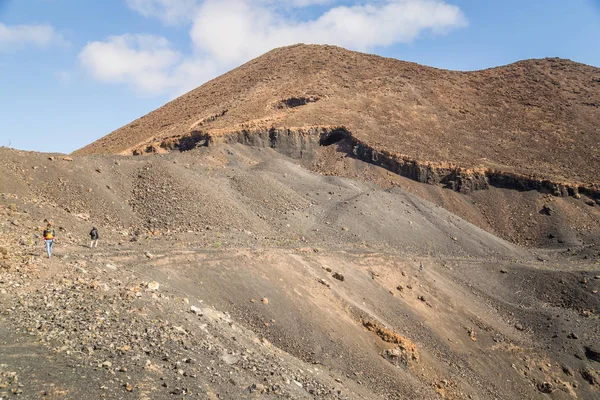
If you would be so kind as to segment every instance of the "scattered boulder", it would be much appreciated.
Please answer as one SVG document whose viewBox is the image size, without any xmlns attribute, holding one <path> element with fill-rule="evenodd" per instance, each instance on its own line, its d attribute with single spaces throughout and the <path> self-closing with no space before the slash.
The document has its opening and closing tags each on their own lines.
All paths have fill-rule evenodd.
<svg viewBox="0 0 600 400">
<path fill-rule="evenodd" d="M 258 383 L 254 383 L 249 387 L 249 391 L 252 393 L 254 392 L 263 393 L 266 391 L 266 387 L 262 384 Z"/>
<path fill-rule="evenodd" d="M 330 288 L 330 284 L 325 280 L 321 278 L 321 279 L 318 280 L 318 282 L 324 285 L 329 288 Z"/>
<path fill-rule="evenodd" d="M 397 344 L 397 346 L 391 349 L 385 350 L 382 354 L 383 357 L 396 366 L 408 366 L 419 361 L 419 355 L 415 344 L 411 340 L 388 329 L 373 321 L 363 321 L 363 326 L 370 331 L 375 333 L 382 340 L 387 343 Z"/>
<path fill-rule="evenodd" d="M 587 367 L 585 367 L 580 371 L 583 378 L 584 379 L 591 385 L 596 386 L 600 386 L 600 378 L 598 374 L 594 369 Z"/>
<path fill-rule="evenodd" d="M 468 331 L 467 331 L 470 338 L 473 342 L 476 342 L 477 340 L 477 336 L 476 332 L 473 328 L 469 328 Z"/>
<path fill-rule="evenodd" d="M 522 324 L 518 323 L 516 323 L 515 326 L 516 329 L 520 331 L 524 331 L 525 329 Z"/>
<path fill-rule="evenodd" d="M 336 272 L 331 276 L 336 279 L 343 282 L 345 279 L 343 275 L 337 272 Z"/>
<path fill-rule="evenodd" d="M 596 347 L 587 347 L 586 345 L 585 350 L 586 357 L 590 360 L 600 363 L 600 348 Z"/>
<path fill-rule="evenodd" d="M 552 393 L 554 389 L 552 384 L 548 382 L 542 382 L 544 383 L 539 383 L 537 386 L 538 390 L 542 393 L 548 394 Z"/>
<path fill-rule="evenodd" d="M 239 361 L 239 357 L 236 356 L 231 354 L 224 353 L 221 357 L 221 360 L 227 364 L 228 365 L 233 365 L 235 364 Z"/>
<path fill-rule="evenodd" d="M 548 204 L 545 204 L 540 211 L 540 215 L 541 214 L 549 216 L 555 214 L 555 209 L 552 205 Z"/>
<path fill-rule="evenodd" d="M 574 376 L 575 374 L 572 368 L 563 365 L 562 368 L 563 372 L 567 375 L 570 376 Z"/>
<path fill-rule="evenodd" d="M 192 312 L 194 314 L 202 316 L 202 310 L 197 307 L 192 305 L 190 308 L 190 312 Z"/>
</svg>

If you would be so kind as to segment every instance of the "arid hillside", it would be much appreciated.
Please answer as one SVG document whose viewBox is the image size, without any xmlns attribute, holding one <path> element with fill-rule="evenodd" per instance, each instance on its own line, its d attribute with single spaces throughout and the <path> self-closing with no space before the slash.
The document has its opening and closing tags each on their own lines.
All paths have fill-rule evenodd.
<svg viewBox="0 0 600 400">
<path fill-rule="evenodd" d="M 565 195 L 587 188 L 597 193 L 600 178 L 597 171 L 600 155 L 600 69 L 561 59 L 528 60 L 506 66 L 475 72 L 446 71 L 397 60 L 354 52 L 331 46 L 296 45 L 274 50 L 196 89 L 80 150 L 74 154 L 136 154 L 188 148 L 221 140 L 244 142 L 256 145 L 275 147 L 286 141 L 302 151 L 316 144 L 329 144 L 344 137 L 353 140 L 356 157 L 384 165 L 389 169 L 422 182 L 439 183 L 458 189 L 474 189 L 488 185 L 503 187 L 520 185 Z"/>
<path fill-rule="evenodd" d="M 493 399 L 570 400 L 600 397 L 600 333 L 597 326 L 600 309 L 600 248 L 582 228 L 600 222 L 600 207 L 586 205 L 581 199 L 495 188 L 466 195 L 394 175 L 382 168 L 347 157 L 332 145 L 317 150 L 322 167 L 346 176 L 319 175 L 273 150 L 234 143 L 142 157 L 111 155 L 76 156 L 36 153 L 0 148 L 0 341 L 0 399 L 221 399 L 434 400 Z M 489 209 L 501 215 L 497 227 L 527 224 L 531 230 L 556 234 L 552 248 L 525 248 L 504 240 L 445 210 L 442 206 L 485 226 Z M 53 256 L 47 259 L 40 235 L 47 220 L 54 220 L 56 239 Z M 101 232 L 98 247 L 90 248 L 89 232 L 93 225 Z M 377 184 L 382 180 L 395 181 L 393 186 Z M 496 197 L 497 204 L 479 197 Z"/>
</svg>

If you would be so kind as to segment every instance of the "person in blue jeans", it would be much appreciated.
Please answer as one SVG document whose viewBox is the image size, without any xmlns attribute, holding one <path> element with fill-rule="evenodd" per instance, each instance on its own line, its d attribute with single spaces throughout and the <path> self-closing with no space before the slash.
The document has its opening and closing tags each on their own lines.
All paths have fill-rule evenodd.
<svg viewBox="0 0 600 400">
<path fill-rule="evenodd" d="M 45 245 L 48 256 L 48 258 L 51 258 L 52 249 L 55 238 L 55 232 L 52 228 L 52 224 L 48 224 L 46 228 L 43 232 L 44 242 L 45 240 Z"/>
</svg>

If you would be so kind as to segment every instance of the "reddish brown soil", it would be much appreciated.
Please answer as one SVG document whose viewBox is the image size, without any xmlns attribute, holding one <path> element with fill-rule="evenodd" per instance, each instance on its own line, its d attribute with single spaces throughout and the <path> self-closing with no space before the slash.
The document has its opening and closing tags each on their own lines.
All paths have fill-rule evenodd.
<svg viewBox="0 0 600 400">
<path fill-rule="evenodd" d="M 154 142 L 200 130 L 213 135 L 248 129 L 324 126 L 344 126 L 356 138 L 377 150 L 405 155 L 415 160 L 473 168 L 481 167 L 559 181 L 595 185 L 599 183 L 597 167 L 600 156 L 600 69 L 560 59 L 529 60 L 483 71 L 469 72 L 446 71 L 328 46 L 297 45 L 274 50 L 198 88 L 80 150 L 76 154 L 130 153 L 135 149 Z"/>
</svg>

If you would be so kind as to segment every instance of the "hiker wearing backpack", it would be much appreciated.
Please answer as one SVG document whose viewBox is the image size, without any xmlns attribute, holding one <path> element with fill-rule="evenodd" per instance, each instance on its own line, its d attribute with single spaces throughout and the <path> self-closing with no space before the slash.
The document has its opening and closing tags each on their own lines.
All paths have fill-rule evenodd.
<svg viewBox="0 0 600 400">
<path fill-rule="evenodd" d="M 91 243 L 90 244 L 90 248 L 97 247 L 97 243 L 99 238 L 99 234 L 97 228 L 94 226 L 93 226 L 91 231 L 90 232 Z"/>
<path fill-rule="evenodd" d="M 43 232 L 43 236 L 47 253 L 49 259 L 50 258 L 51 258 L 52 249 L 55 238 L 55 232 L 50 223 L 49 222 L 46 228 Z"/>
</svg>

